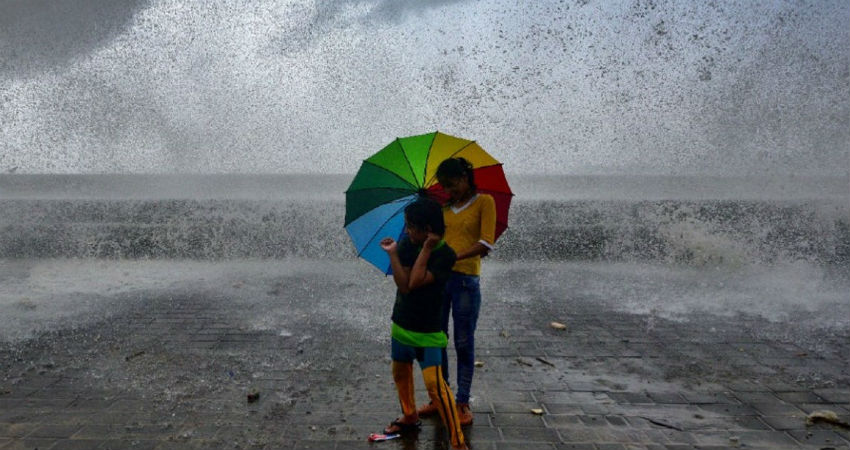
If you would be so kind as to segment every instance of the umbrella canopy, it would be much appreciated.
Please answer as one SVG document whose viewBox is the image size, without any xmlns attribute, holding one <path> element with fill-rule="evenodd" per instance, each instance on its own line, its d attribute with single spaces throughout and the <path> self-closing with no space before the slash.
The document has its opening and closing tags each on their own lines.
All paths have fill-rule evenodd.
<svg viewBox="0 0 850 450">
<path fill-rule="evenodd" d="M 448 196 L 436 178 L 437 167 L 443 160 L 454 157 L 463 157 L 472 164 L 478 192 L 491 195 L 495 199 L 497 220 L 495 236 L 497 240 L 507 227 L 508 213 L 512 195 L 500 163 L 473 141 L 437 132 L 397 139 L 364 161 L 346 192 L 346 204 L 345 227 L 353 242 L 359 255 L 388 275 L 391 270 L 388 256 L 379 245 L 380 240 L 389 236 L 399 241 L 404 231 L 404 208 L 420 195 L 427 195 L 444 204 Z"/>
</svg>

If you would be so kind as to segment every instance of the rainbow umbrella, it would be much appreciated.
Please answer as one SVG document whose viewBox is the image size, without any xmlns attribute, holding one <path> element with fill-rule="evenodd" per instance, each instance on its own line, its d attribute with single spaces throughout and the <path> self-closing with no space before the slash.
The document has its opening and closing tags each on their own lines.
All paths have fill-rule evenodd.
<svg viewBox="0 0 850 450">
<path fill-rule="evenodd" d="M 476 142 L 437 132 L 397 139 L 364 161 L 346 192 L 345 228 L 355 245 L 358 255 L 375 266 L 386 274 L 391 274 L 389 258 L 379 244 L 384 237 L 391 237 L 399 241 L 404 232 L 404 208 L 420 195 L 427 195 L 443 203 L 448 197 L 436 178 L 436 169 L 442 161 L 451 157 L 463 157 L 473 165 L 475 180 L 479 193 L 486 193 L 494 198 L 497 212 L 496 239 L 505 231 L 512 194 L 502 169 L 502 164 L 485 151 Z"/>
</svg>

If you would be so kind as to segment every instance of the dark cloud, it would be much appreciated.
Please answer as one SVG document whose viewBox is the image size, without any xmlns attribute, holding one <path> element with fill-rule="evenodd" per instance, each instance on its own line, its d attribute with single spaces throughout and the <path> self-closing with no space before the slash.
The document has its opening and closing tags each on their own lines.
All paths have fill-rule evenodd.
<svg viewBox="0 0 850 450">
<path fill-rule="evenodd" d="M 135 13 L 147 4 L 149 0 L 0 0 L 0 75 L 23 76 L 65 63 L 77 57 L 88 53 L 112 39 L 124 29 Z"/>
<path fill-rule="evenodd" d="M 275 40 L 284 53 L 293 53 L 306 50 L 330 29 L 348 27 L 356 23 L 396 23 L 401 21 L 409 15 L 454 4 L 470 2 L 472 0 L 318 0 L 312 9 L 301 5 L 290 5 L 290 17 L 298 17 L 302 19 L 288 25 L 283 25 L 280 33 Z M 351 17 L 346 17 L 345 12 L 352 8 L 362 8 L 368 12 L 359 16 Z"/>
</svg>

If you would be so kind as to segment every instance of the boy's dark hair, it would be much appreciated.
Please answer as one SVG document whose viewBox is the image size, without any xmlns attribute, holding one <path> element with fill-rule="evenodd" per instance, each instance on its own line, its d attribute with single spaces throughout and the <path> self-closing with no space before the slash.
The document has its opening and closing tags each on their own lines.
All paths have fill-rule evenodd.
<svg viewBox="0 0 850 450">
<path fill-rule="evenodd" d="M 430 226 L 430 231 L 441 236 L 445 233 L 445 227 L 441 205 L 433 199 L 421 195 L 417 200 L 405 207 L 404 212 L 406 220 L 408 224 L 423 230 L 428 230 Z"/>
<path fill-rule="evenodd" d="M 441 162 L 436 171 L 436 176 L 438 179 L 466 177 L 468 181 L 469 185 L 473 192 L 477 191 L 477 186 L 475 185 L 473 167 L 465 158 L 459 157 L 454 158 L 449 158 Z"/>
</svg>

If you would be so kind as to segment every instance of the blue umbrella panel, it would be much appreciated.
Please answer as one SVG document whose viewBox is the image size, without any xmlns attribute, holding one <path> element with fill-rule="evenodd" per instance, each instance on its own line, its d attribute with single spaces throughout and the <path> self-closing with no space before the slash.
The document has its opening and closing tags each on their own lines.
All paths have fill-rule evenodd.
<svg viewBox="0 0 850 450">
<path fill-rule="evenodd" d="M 386 237 L 391 237 L 398 242 L 404 234 L 404 207 L 416 200 L 417 195 L 413 194 L 378 206 L 349 223 L 345 228 L 355 245 L 358 255 L 388 275 L 392 273 L 388 254 L 381 248 L 380 241 Z"/>
</svg>

